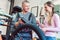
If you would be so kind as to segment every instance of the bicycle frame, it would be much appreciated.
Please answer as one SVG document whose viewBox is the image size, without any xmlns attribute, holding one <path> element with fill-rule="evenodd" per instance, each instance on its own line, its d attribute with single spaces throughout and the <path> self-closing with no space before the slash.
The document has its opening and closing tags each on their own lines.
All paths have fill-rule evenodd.
<svg viewBox="0 0 60 40">
<path fill-rule="evenodd" d="M 37 26 L 33 24 L 28 24 L 28 23 L 23 25 L 15 30 L 11 35 L 10 34 L 10 28 L 11 26 L 10 25 L 12 21 L 12 20 L 12 16 L 7 14 L 1 14 L 0 12 L 1 17 L 2 16 L 8 17 L 8 19 L 11 19 L 11 21 L 9 23 L 9 27 L 7 28 L 8 32 L 6 38 L 6 40 L 12 40 L 16 34 L 18 31 L 21 31 L 18 29 L 26 28 L 27 27 L 35 31 L 39 37 L 39 40 L 46 40 L 45 37 L 45 36 L 42 30 Z M 8 39 L 11 38 L 12 38 L 12 39 Z M 10 37 L 8 36 L 12 36 Z M 15 33 L 15 32 L 16 32 L 16 33 Z"/>
</svg>

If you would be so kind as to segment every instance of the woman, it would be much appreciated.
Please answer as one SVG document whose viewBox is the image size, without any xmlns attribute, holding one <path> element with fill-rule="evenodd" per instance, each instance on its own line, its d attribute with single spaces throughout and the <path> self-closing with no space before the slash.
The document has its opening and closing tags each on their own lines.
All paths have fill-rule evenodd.
<svg viewBox="0 0 60 40">
<path fill-rule="evenodd" d="M 56 37 L 55 32 L 59 32 L 60 30 L 59 31 L 60 25 L 60 21 L 59 16 L 55 13 L 54 12 L 54 6 L 51 1 L 49 1 L 44 4 L 44 5 L 46 13 L 46 18 L 45 16 L 44 24 L 39 23 L 39 24 L 41 27 L 41 28 L 44 32 L 46 36 L 46 40 L 56 40 Z"/>
</svg>

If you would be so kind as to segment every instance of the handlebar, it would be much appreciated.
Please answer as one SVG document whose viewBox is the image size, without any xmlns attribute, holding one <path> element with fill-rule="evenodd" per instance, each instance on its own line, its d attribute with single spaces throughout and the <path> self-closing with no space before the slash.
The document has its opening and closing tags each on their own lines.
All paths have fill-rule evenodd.
<svg viewBox="0 0 60 40">
<path fill-rule="evenodd" d="M 0 25 L 5 26 L 10 26 L 8 24 L 4 24 L 4 22 L 0 21 Z"/>
<path fill-rule="evenodd" d="M 8 14 L 4 14 L 0 13 L 0 16 L 4 16 L 10 18 L 12 18 L 12 16 Z"/>
</svg>

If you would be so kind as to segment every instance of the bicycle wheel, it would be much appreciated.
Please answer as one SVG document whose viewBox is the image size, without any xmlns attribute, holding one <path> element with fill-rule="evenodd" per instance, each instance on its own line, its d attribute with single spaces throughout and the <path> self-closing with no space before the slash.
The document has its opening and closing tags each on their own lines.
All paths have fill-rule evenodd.
<svg viewBox="0 0 60 40">
<path fill-rule="evenodd" d="M 39 40 L 46 40 L 45 36 L 43 32 L 38 26 L 30 24 L 25 24 L 19 27 L 13 32 L 11 36 L 11 40 L 13 40 L 15 38 L 15 34 L 16 36 L 18 32 L 22 30 L 20 29 L 27 28 L 31 29 L 36 32 L 39 38 Z"/>
</svg>

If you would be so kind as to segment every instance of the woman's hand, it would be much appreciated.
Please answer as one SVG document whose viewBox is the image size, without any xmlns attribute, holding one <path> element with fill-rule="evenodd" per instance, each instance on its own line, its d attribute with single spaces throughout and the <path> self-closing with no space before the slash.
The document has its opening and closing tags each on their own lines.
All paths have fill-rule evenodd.
<svg viewBox="0 0 60 40">
<path fill-rule="evenodd" d="M 47 31 L 46 28 L 41 28 L 44 33 Z"/>
<path fill-rule="evenodd" d="M 43 24 L 39 22 L 41 21 L 38 20 L 36 20 L 37 25 L 41 28 L 44 28 L 46 26 Z"/>
</svg>

